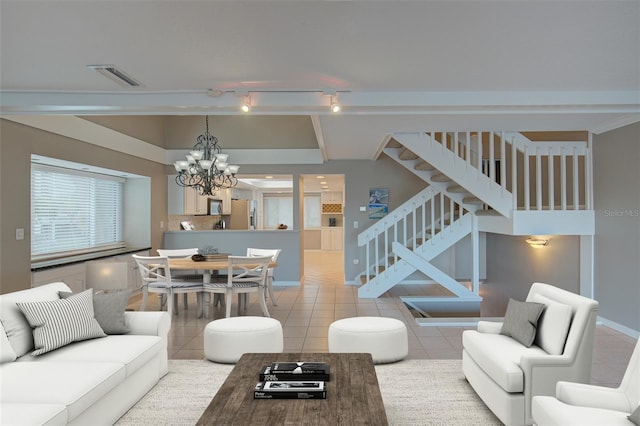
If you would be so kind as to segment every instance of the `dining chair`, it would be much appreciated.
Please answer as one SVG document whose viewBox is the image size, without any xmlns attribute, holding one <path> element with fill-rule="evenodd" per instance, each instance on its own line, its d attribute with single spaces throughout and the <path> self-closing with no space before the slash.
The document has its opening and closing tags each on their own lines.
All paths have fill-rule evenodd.
<svg viewBox="0 0 640 426">
<path fill-rule="evenodd" d="M 198 248 L 190 248 L 186 249 L 156 249 L 159 256 L 170 258 L 189 258 L 195 254 L 198 254 L 199 250 Z M 202 280 L 202 275 L 198 275 L 198 270 L 192 271 L 183 271 L 173 274 L 173 278 L 183 280 Z M 188 308 L 188 295 L 186 292 L 183 296 L 183 306 L 186 311 Z M 177 294 L 175 302 L 177 307 Z"/>
<path fill-rule="evenodd" d="M 142 287 L 143 297 L 141 305 L 141 310 L 145 310 L 149 292 L 166 296 L 167 304 L 167 311 L 171 314 L 178 314 L 178 310 L 177 303 L 174 310 L 174 295 L 181 294 L 196 293 L 198 302 L 198 313 L 202 312 L 202 301 L 203 281 L 188 281 L 172 278 L 168 258 L 161 256 L 146 256 L 132 255 L 140 272 L 142 279 Z M 162 300 L 160 303 L 160 310 L 162 310 Z"/>
<path fill-rule="evenodd" d="M 278 257 L 282 250 L 280 249 L 269 249 L 251 248 L 247 248 L 246 256 L 271 256 L 273 262 L 276 262 Z M 278 306 L 277 305 L 273 289 L 274 268 L 268 268 L 267 279 L 267 285 L 266 285 L 269 296 L 274 306 Z"/>
<path fill-rule="evenodd" d="M 250 293 L 258 293 L 261 307 L 263 313 L 266 317 L 270 317 L 267 307 L 265 297 L 268 266 L 272 260 L 272 256 L 228 256 L 227 278 L 227 282 L 212 282 L 203 284 L 203 291 L 215 294 L 224 294 L 225 298 L 226 317 L 229 318 L 231 314 L 232 299 L 234 294 L 243 295 Z M 209 317 L 209 304 L 207 304 L 206 316 Z M 240 302 L 238 307 L 240 312 Z"/>
</svg>

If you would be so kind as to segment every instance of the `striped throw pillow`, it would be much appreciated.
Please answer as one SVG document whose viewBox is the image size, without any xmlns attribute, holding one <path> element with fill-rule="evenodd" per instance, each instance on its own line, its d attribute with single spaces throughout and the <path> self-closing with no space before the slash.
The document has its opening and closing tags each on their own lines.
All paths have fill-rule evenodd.
<svg viewBox="0 0 640 426">
<path fill-rule="evenodd" d="M 93 299 L 93 290 L 89 289 L 65 299 L 39 302 L 18 302 L 17 305 L 33 329 L 33 333 L 35 348 L 31 355 L 37 356 L 64 346 L 70 343 L 95 338 L 107 336 L 94 318 Z"/>
</svg>

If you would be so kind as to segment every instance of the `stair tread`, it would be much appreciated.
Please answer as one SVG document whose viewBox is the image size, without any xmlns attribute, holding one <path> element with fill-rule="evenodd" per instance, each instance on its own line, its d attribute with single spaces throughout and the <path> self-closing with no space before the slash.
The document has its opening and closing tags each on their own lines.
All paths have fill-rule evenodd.
<svg viewBox="0 0 640 426">
<path fill-rule="evenodd" d="M 435 167 L 434 167 L 429 163 L 425 161 L 423 161 L 415 165 L 414 169 L 416 170 L 420 170 L 427 171 L 435 170 Z"/>
<path fill-rule="evenodd" d="M 459 185 L 454 185 L 447 187 L 447 191 L 453 193 L 466 193 L 467 191 L 466 189 Z"/>
<path fill-rule="evenodd" d="M 467 197 L 463 198 L 463 203 L 472 204 L 484 204 L 484 202 L 480 199 L 478 197 L 470 196 L 472 197 Z"/>
<path fill-rule="evenodd" d="M 430 179 L 435 182 L 448 182 L 452 180 L 447 176 L 443 174 L 433 174 Z"/>
<path fill-rule="evenodd" d="M 498 211 L 494 210 L 479 210 L 475 212 L 476 217 L 477 216 L 502 216 Z"/>
<path fill-rule="evenodd" d="M 399 155 L 399 159 L 403 160 L 414 160 L 418 158 L 418 157 L 416 154 L 409 150 L 405 148 Z"/>
</svg>

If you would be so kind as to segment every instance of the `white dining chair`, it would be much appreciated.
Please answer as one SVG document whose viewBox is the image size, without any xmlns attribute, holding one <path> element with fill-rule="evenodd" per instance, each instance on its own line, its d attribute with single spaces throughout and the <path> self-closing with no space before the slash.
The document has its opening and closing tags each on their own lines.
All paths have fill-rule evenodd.
<svg viewBox="0 0 640 426">
<path fill-rule="evenodd" d="M 232 299 L 234 294 L 243 295 L 250 293 L 258 293 L 260 305 L 263 313 L 266 317 L 270 317 L 267 307 L 265 298 L 266 294 L 266 286 L 268 267 L 272 260 L 272 256 L 228 256 L 227 282 L 212 282 L 203 284 L 203 291 L 215 294 L 224 294 L 225 298 L 226 317 L 229 318 L 231 314 Z M 208 303 L 205 316 L 209 317 L 209 305 Z M 240 302 L 238 306 L 240 314 Z"/>
<path fill-rule="evenodd" d="M 190 248 L 186 249 L 156 249 L 159 256 L 170 258 L 189 258 L 195 254 L 198 254 L 199 250 L 198 248 Z M 193 272 L 189 271 L 186 272 L 184 271 L 173 274 L 173 278 L 183 280 L 202 280 L 201 275 L 198 275 L 198 271 L 194 270 Z M 183 306 L 186 311 L 188 308 L 188 294 L 184 293 L 183 296 Z M 177 307 L 177 294 L 175 303 Z"/>
<path fill-rule="evenodd" d="M 198 302 L 198 315 L 202 310 L 202 301 L 203 281 L 185 281 L 172 278 L 168 258 L 160 256 L 146 256 L 132 255 L 136 263 L 142 278 L 142 283 L 141 287 L 143 294 L 143 298 L 141 304 L 141 311 L 145 310 L 149 292 L 166 296 L 167 311 L 171 314 L 178 314 L 178 310 L 177 303 L 174 310 L 174 295 L 181 294 L 196 293 Z M 160 303 L 160 310 L 162 310 L 162 300 Z"/>
<path fill-rule="evenodd" d="M 251 248 L 247 248 L 246 256 L 271 256 L 273 262 L 276 262 L 278 257 L 282 250 L 280 249 L 269 249 Z M 274 293 L 273 287 L 274 273 L 274 268 L 268 268 L 267 277 L 267 291 L 272 302 L 274 306 L 277 306 L 276 299 Z"/>
</svg>

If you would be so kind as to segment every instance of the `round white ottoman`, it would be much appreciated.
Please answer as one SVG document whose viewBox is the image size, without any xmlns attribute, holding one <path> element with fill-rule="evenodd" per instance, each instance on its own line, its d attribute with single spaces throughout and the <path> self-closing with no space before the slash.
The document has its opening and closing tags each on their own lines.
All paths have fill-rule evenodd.
<svg viewBox="0 0 640 426">
<path fill-rule="evenodd" d="M 245 316 L 220 319 L 210 322 L 204 329 L 204 350 L 205 356 L 208 360 L 221 363 L 236 363 L 243 353 L 278 353 L 283 351 L 283 333 L 281 323 L 273 318 Z"/>
<path fill-rule="evenodd" d="M 371 353 L 374 363 L 378 364 L 399 361 L 406 357 L 408 353 L 408 341 L 406 325 L 401 321 L 393 318 L 375 317 L 354 317 L 335 321 L 330 325 L 328 335 L 329 353 Z"/>
</svg>

